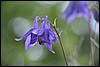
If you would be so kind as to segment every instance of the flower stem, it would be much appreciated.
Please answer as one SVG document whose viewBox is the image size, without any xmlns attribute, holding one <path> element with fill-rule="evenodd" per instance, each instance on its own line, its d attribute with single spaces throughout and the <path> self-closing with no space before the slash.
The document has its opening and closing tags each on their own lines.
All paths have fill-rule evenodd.
<svg viewBox="0 0 100 67">
<path fill-rule="evenodd" d="M 68 65 L 68 63 L 66 59 L 66 55 L 64 51 L 64 47 L 63 47 L 61 39 L 58 32 L 57 31 L 54 25 L 53 27 L 58 37 L 59 41 L 60 42 L 63 54 L 66 65 L 67 67 Z"/>
<path fill-rule="evenodd" d="M 90 52 L 92 65 L 94 66 L 94 58 L 92 45 L 92 39 L 91 41 L 92 37 L 92 33 L 90 25 L 92 24 L 90 24 L 91 22 L 88 23 L 88 24 L 90 35 Z"/>
</svg>

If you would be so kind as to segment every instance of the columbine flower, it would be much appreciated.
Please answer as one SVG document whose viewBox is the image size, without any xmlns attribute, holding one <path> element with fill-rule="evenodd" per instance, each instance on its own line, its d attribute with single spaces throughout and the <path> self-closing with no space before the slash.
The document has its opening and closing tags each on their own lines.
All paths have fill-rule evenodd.
<svg viewBox="0 0 100 67">
<path fill-rule="evenodd" d="M 43 45 L 45 44 L 48 49 L 52 52 L 54 53 L 53 49 L 52 51 L 52 46 L 53 42 L 57 42 L 56 36 L 54 32 L 52 31 L 50 27 L 50 23 L 48 21 L 47 16 L 43 18 L 42 23 L 43 21 L 42 26 L 41 28 L 38 28 L 38 23 L 40 20 L 41 19 L 37 16 L 34 21 L 34 27 L 32 28 L 25 34 L 24 34 L 21 38 L 17 39 L 14 40 L 18 41 L 22 40 L 26 38 L 25 46 L 25 50 L 27 50 L 32 47 L 36 44 Z"/>
<path fill-rule="evenodd" d="M 68 6 L 66 10 L 65 9 L 64 13 L 61 14 L 61 18 L 66 18 L 68 24 L 69 24 L 77 17 L 75 16 L 79 17 L 82 17 L 83 16 L 86 21 L 89 22 L 90 20 L 90 11 L 86 2 L 87 1 L 71 1 Z"/>
<path fill-rule="evenodd" d="M 22 40 L 26 38 L 25 46 L 25 50 L 27 50 L 36 44 L 38 39 L 38 36 L 42 35 L 43 31 L 42 30 L 38 28 L 38 23 L 40 20 L 41 19 L 37 16 L 34 21 L 34 27 L 32 28 L 25 34 L 24 34 L 21 38 L 17 39 L 14 40 L 18 41 Z"/>
</svg>

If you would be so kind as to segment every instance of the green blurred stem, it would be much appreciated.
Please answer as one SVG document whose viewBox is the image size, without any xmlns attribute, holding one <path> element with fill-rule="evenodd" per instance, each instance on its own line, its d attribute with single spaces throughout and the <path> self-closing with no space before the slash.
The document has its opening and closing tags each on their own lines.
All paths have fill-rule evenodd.
<svg viewBox="0 0 100 67">
<path fill-rule="evenodd" d="M 65 54 L 63 45 L 59 34 L 57 31 L 55 26 L 51 23 L 51 24 L 55 31 L 58 37 L 59 41 L 61 45 L 62 51 L 64 58 L 66 65 L 67 67 L 68 65 L 68 63 L 66 58 L 66 54 Z"/>
<path fill-rule="evenodd" d="M 92 11 L 93 9 L 97 10 L 98 14 L 99 12 L 99 6 L 95 5 L 92 6 Z"/>
<path fill-rule="evenodd" d="M 93 49 L 92 45 L 93 47 L 92 43 L 92 39 L 91 41 L 92 35 L 91 26 L 90 28 L 91 24 L 90 23 L 92 22 L 88 22 L 88 24 L 90 35 L 90 52 L 91 58 L 92 66 L 94 66 L 94 60 Z"/>
<path fill-rule="evenodd" d="M 97 48 L 99 48 L 99 46 L 97 42 L 92 38 L 91 39 L 92 41 Z"/>
</svg>

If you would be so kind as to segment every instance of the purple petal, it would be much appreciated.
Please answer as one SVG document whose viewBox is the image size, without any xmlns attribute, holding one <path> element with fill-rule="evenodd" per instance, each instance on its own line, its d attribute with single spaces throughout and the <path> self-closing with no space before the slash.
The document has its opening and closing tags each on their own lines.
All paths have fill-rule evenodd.
<svg viewBox="0 0 100 67">
<path fill-rule="evenodd" d="M 90 11 L 86 2 L 87 1 L 78 1 L 77 6 L 79 9 L 75 8 L 78 10 L 76 11 L 79 11 L 86 21 L 89 22 L 90 20 Z"/>
<path fill-rule="evenodd" d="M 43 30 L 38 28 L 34 29 L 33 29 L 32 33 L 38 35 L 42 35 L 43 34 Z"/>
<path fill-rule="evenodd" d="M 53 53 L 55 53 L 52 48 L 52 44 L 46 43 L 45 44 L 46 46 L 49 50 L 50 51 Z"/>
<path fill-rule="evenodd" d="M 75 12 L 73 13 L 67 17 L 66 18 L 68 24 L 70 24 L 74 21 L 76 17 L 76 13 Z"/>
<path fill-rule="evenodd" d="M 61 13 L 61 18 L 66 18 L 68 24 L 69 24 L 74 20 L 76 16 L 76 11 L 75 13 L 76 9 L 74 8 L 76 8 L 75 4 L 76 6 L 76 2 L 72 1 L 71 1 L 68 6 L 64 13 L 62 15 Z"/>
<path fill-rule="evenodd" d="M 90 16 L 90 10 L 88 8 L 84 8 L 84 12 L 86 13 L 83 13 L 83 16 L 87 22 L 89 22 L 91 17 Z"/>
<path fill-rule="evenodd" d="M 42 35 L 41 38 L 43 40 L 47 42 L 49 42 L 49 31 L 45 30 Z"/>
<path fill-rule="evenodd" d="M 32 33 L 33 28 L 31 29 L 25 34 L 20 38 L 14 40 L 19 41 L 25 39 L 26 37 Z"/>
<path fill-rule="evenodd" d="M 37 38 L 32 38 L 32 41 L 31 38 L 32 37 L 34 36 L 29 35 L 26 40 L 25 45 L 25 50 L 27 50 L 34 46 L 36 43 L 37 45 Z"/>
<path fill-rule="evenodd" d="M 37 32 L 37 36 L 38 34 L 39 36 L 43 34 L 44 30 L 43 29 L 39 29 Z"/>
<path fill-rule="evenodd" d="M 77 1 L 77 5 L 76 3 L 77 7 L 87 7 L 87 5 L 86 1 Z"/>
<path fill-rule="evenodd" d="M 70 15 L 74 12 L 75 1 L 74 3 L 74 1 L 70 1 L 70 2 L 68 6 L 65 11 L 61 14 L 60 18 L 62 19 L 69 16 Z"/>
<path fill-rule="evenodd" d="M 42 19 L 43 25 L 42 23 L 42 28 L 47 28 L 49 26 L 47 24 L 48 20 L 48 16 L 46 16 Z"/>
<path fill-rule="evenodd" d="M 44 16 L 46 17 L 42 18 L 42 23 L 44 20 L 44 22 L 48 20 L 48 16 Z"/>
<path fill-rule="evenodd" d="M 58 42 L 58 39 L 57 41 L 56 36 L 54 32 L 50 29 L 49 30 L 49 37 L 50 41 L 54 42 Z"/>
<path fill-rule="evenodd" d="M 50 23 L 48 21 L 48 27 L 49 35 L 49 39 L 52 41 L 57 42 L 56 35 L 50 27 Z"/>
<path fill-rule="evenodd" d="M 31 33 L 31 37 L 30 44 L 34 44 L 38 39 L 38 36 L 35 34 Z"/>
<path fill-rule="evenodd" d="M 42 30 L 44 31 L 41 37 L 42 39 L 43 40 L 48 42 L 49 40 L 49 35 L 48 26 L 47 21 L 48 23 L 48 16 L 45 16 L 42 20 L 43 24 L 42 25 Z"/>
<path fill-rule="evenodd" d="M 40 21 L 40 17 L 38 16 L 36 16 L 34 22 L 34 28 L 38 28 L 38 22 Z"/>
<path fill-rule="evenodd" d="M 87 1 L 80 1 L 74 2 L 76 1 L 71 1 L 68 6 L 64 13 L 60 16 L 63 18 L 66 17 L 67 22 L 69 25 L 72 21 L 73 23 L 73 20 L 78 16 L 80 17 L 83 16 L 87 22 L 88 20 L 89 22 L 90 18 L 89 13 L 90 15 L 89 11 L 90 12 L 88 8 L 88 6 L 86 2 Z"/>
</svg>

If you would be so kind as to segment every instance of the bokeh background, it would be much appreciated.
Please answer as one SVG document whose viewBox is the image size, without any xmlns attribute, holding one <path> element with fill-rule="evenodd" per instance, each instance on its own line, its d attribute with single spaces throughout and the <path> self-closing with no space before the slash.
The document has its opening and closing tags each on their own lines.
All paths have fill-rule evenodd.
<svg viewBox="0 0 100 67">
<path fill-rule="evenodd" d="M 45 45 L 43 46 L 36 45 L 27 51 L 24 48 L 24 46 L 25 40 L 17 42 L 16 43 L 15 38 L 21 37 L 21 36 L 31 28 L 32 28 L 34 19 L 36 16 L 40 16 L 42 18 L 47 15 L 48 16 L 48 20 L 53 23 L 54 19 L 57 18 L 57 28 L 58 32 L 62 31 L 61 36 L 60 34 L 63 44 L 66 53 L 66 57 L 70 66 L 77 66 L 75 65 L 82 66 L 86 66 L 91 65 L 90 56 L 90 48 L 89 37 L 88 24 L 83 18 L 77 18 L 73 23 L 69 25 L 67 24 L 65 18 L 64 20 L 60 19 L 60 16 L 62 12 L 66 9 L 69 2 L 70 1 L 1 1 L 1 65 L 4 66 L 42 66 L 64 66 L 65 64 L 61 48 L 59 42 L 53 44 L 53 49 L 55 52 L 55 54 L 51 53 L 46 47 Z M 94 45 L 94 43 L 93 43 L 94 61 L 96 66 L 100 65 L 99 64 L 99 48 Z M 96 24 L 92 31 L 93 31 L 93 38 L 98 44 L 99 46 L 99 37 L 98 24 L 94 23 Z M 53 29 L 52 26 L 51 28 Z"/>
</svg>

